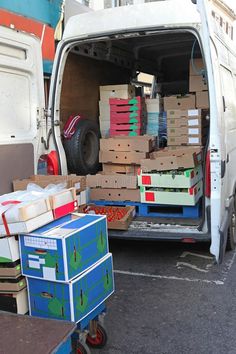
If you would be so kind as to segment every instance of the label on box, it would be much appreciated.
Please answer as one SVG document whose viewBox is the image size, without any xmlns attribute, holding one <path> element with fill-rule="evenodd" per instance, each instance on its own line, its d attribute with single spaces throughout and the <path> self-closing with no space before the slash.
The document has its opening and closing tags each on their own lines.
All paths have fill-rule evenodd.
<svg viewBox="0 0 236 354">
<path fill-rule="evenodd" d="M 199 133 L 199 129 L 197 128 L 189 128 L 188 130 L 188 134 L 191 135 L 198 135 Z"/>
<path fill-rule="evenodd" d="M 188 116 L 190 117 L 194 116 L 198 116 L 199 115 L 199 111 L 197 110 L 188 110 Z"/>
<path fill-rule="evenodd" d="M 200 143 L 199 138 L 195 137 L 197 138 L 192 137 L 188 139 L 188 143 L 191 144 L 199 144 Z"/>
<path fill-rule="evenodd" d="M 199 125 L 199 120 L 197 119 L 192 119 L 188 120 L 188 125 L 191 126 L 195 126 Z"/>
<path fill-rule="evenodd" d="M 80 182 L 78 182 L 74 184 L 74 186 L 76 189 L 80 189 L 81 185 Z"/>
</svg>

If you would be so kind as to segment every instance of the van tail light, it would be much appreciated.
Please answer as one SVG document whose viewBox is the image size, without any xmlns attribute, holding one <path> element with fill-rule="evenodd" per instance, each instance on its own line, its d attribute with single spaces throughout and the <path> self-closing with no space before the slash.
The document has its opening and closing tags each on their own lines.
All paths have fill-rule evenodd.
<svg viewBox="0 0 236 354">
<path fill-rule="evenodd" d="M 210 165 L 210 152 L 208 149 L 206 157 L 205 178 L 205 196 L 208 198 L 210 198 L 211 194 L 211 182 Z"/>
<path fill-rule="evenodd" d="M 59 165 L 58 156 L 56 151 L 51 151 L 47 156 L 47 174 L 50 175 L 58 175 L 59 173 Z"/>
</svg>

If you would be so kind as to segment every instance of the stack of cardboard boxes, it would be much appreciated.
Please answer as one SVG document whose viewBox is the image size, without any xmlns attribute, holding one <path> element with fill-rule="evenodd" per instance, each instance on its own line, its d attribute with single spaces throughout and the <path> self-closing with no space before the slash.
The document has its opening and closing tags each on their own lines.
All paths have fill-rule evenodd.
<svg viewBox="0 0 236 354">
<path fill-rule="evenodd" d="M 94 201 L 100 200 L 117 201 L 127 201 L 140 202 L 140 195 L 137 186 L 137 173 L 141 159 L 149 157 L 149 153 L 154 149 L 155 143 L 155 139 L 150 136 L 143 136 L 131 137 L 119 136 L 121 137 L 116 137 L 100 140 L 100 161 L 103 165 L 103 174 L 93 177 L 91 176 L 87 178 L 87 185 L 91 187 L 90 194 L 90 199 Z"/>
<path fill-rule="evenodd" d="M 0 311 L 7 311 L 20 314 L 26 314 L 28 311 L 28 302 L 27 295 L 26 282 L 25 277 L 22 276 L 21 270 L 19 249 L 18 236 L 6 236 L 1 238 L 0 239 Z"/>
<path fill-rule="evenodd" d="M 146 129 L 146 107 L 145 102 L 142 98 L 138 96 L 131 99 L 120 99 L 110 98 L 109 102 L 110 104 L 110 137 L 117 136 L 139 136 L 145 133 Z"/>
<path fill-rule="evenodd" d="M 20 235 L 20 241 L 22 272 L 27 278 L 30 315 L 42 317 L 80 322 L 82 328 L 98 315 L 104 310 L 104 301 L 111 295 L 114 290 L 113 272 L 112 265 L 112 256 L 108 251 L 108 242 L 106 216 L 78 214 L 74 213 L 52 222 L 43 227 L 27 234 Z"/>
<path fill-rule="evenodd" d="M 197 59 L 190 60 L 189 73 L 189 92 L 194 93 L 196 96 L 196 108 L 199 109 L 208 109 L 209 107 L 209 96 L 207 84 L 206 79 L 206 72 L 205 72 L 203 60 L 201 58 Z"/>
<path fill-rule="evenodd" d="M 109 99 L 112 98 L 131 99 L 136 96 L 135 95 L 135 87 L 131 85 L 126 84 L 122 85 L 112 85 L 100 86 L 100 90 L 99 113 L 99 120 L 101 135 L 104 139 L 105 138 L 110 136 L 110 108 Z"/>
</svg>

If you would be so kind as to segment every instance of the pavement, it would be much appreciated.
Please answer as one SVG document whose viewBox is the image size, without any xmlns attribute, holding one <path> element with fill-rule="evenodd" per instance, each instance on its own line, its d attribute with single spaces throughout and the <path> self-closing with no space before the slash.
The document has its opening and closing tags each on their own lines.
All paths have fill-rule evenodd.
<svg viewBox="0 0 236 354">
<path fill-rule="evenodd" d="M 114 262 L 116 292 L 107 302 L 107 312 L 105 323 L 108 335 L 108 342 L 105 348 L 101 350 L 93 350 L 92 353 L 103 354 L 131 354 L 135 353 L 154 354 L 236 354 L 236 252 L 227 252 L 223 264 L 219 266 L 215 264 L 213 259 L 209 253 L 209 244 L 205 243 L 193 244 L 186 244 L 169 242 L 145 242 L 118 240 L 110 240 L 110 249 L 113 254 Z"/>
</svg>

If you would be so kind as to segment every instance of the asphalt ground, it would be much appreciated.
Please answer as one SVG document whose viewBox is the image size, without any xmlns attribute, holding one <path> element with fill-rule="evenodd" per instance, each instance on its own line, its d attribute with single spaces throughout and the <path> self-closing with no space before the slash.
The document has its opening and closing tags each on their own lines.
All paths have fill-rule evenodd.
<svg viewBox="0 0 236 354">
<path fill-rule="evenodd" d="M 135 353 L 176 354 L 224 354 L 236 354 L 236 252 L 227 252 L 223 264 L 219 266 L 214 264 L 213 259 L 209 253 L 209 244 L 191 244 L 152 242 L 143 242 L 119 240 L 110 240 L 110 249 L 113 254 L 116 290 L 114 295 L 107 301 L 107 314 L 105 318 L 108 340 L 106 347 L 101 350 L 93 350 L 92 353 L 103 354 L 131 354 Z"/>
</svg>

